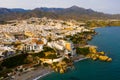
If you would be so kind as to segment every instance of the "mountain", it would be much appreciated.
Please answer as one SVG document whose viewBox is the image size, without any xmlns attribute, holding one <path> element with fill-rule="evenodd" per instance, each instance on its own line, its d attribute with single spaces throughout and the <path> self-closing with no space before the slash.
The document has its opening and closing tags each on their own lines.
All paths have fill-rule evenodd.
<svg viewBox="0 0 120 80">
<path fill-rule="evenodd" d="M 0 8 L 0 21 L 3 20 L 7 20 L 20 19 L 24 19 L 32 17 L 40 17 L 38 18 L 45 17 L 57 19 L 61 19 L 66 20 L 71 19 L 80 20 L 84 20 L 99 19 L 120 19 L 120 14 L 115 15 L 102 13 L 103 12 L 98 12 L 91 9 L 87 9 L 76 6 L 71 6 L 73 7 L 65 8 L 45 8 L 47 7 L 36 8 L 32 10 L 27 10 L 19 8 L 11 9 L 4 8 Z"/>
<path fill-rule="evenodd" d="M 17 12 L 15 13 L 20 12 L 28 12 L 30 10 L 25 10 L 20 8 L 16 8 L 10 9 L 4 8 L 0 8 L 0 14 L 4 14 L 13 13 Z"/>
<path fill-rule="evenodd" d="M 39 8 L 35 8 L 34 10 L 39 10 L 45 12 L 54 12 L 54 13 L 64 10 L 64 8 L 50 8 L 43 7 Z"/>
<path fill-rule="evenodd" d="M 19 8 L 12 8 L 14 9 L 9 9 L 13 12 L 27 12 L 31 10 L 27 10 Z"/>
<path fill-rule="evenodd" d="M 73 6 L 69 8 L 36 8 L 36 10 L 39 10 L 45 12 L 51 12 L 56 14 L 60 16 L 59 18 L 62 19 L 74 19 L 78 20 L 85 19 L 107 19 L 111 18 L 109 19 L 114 18 L 112 15 L 108 14 L 103 14 L 105 13 L 95 11 L 91 9 L 87 9 L 76 6 Z"/>
<path fill-rule="evenodd" d="M 87 12 L 85 13 L 90 12 L 95 12 L 91 9 L 87 9 L 81 8 L 77 6 L 73 6 L 69 8 L 48 8 L 44 7 L 40 8 L 36 8 L 35 10 L 40 10 L 46 12 L 53 12 L 59 14 L 57 13 L 62 13 L 65 14 L 63 13 L 75 12 L 73 13 L 80 12 L 82 13 Z"/>
<path fill-rule="evenodd" d="M 64 20 L 69 19 L 74 19 L 79 20 L 83 19 L 81 20 L 92 19 L 120 19 L 120 15 L 119 14 L 117 15 L 107 14 L 100 12 L 95 11 L 91 9 L 87 9 L 76 6 L 71 6 L 73 7 L 65 8 L 47 8 L 45 7 L 39 8 L 34 9 L 36 10 L 45 12 L 49 12 L 54 13 L 58 15 L 59 15 L 59 19 L 66 19 Z"/>
<path fill-rule="evenodd" d="M 11 10 L 6 8 L 0 8 L 0 14 L 4 14 L 11 13 Z"/>
</svg>

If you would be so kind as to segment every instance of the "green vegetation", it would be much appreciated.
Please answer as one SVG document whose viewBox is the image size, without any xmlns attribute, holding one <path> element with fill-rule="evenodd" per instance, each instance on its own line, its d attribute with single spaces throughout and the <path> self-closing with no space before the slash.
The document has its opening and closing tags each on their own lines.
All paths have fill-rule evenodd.
<svg viewBox="0 0 120 80">
<path fill-rule="evenodd" d="M 91 27 L 98 27 L 111 26 L 120 26 L 120 21 L 113 21 L 105 20 L 107 21 L 103 20 L 99 20 L 101 21 L 93 20 L 95 21 L 89 21 L 85 22 L 86 24 L 86 26 Z"/>
<path fill-rule="evenodd" d="M 43 62 L 43 66 L 48 67 L 49 65 L 50 64 L 44 63 Z"/>
<path fill-rule="evenodd" d="M 44 51 L 42 51 L 38 53 L 31 54 L 33 57 L 38 56 L 40 58 L 46 57 L 45 56 Z"/>
<path fill-rule="evenodd" d="M 13 71 L 11 70 L 13 69 L 6 69 L 1 71 L 0 72 L 0 77 L 3 77 L 8 76 L 6 74 Z M 1 80 L 1 79 L 0 78 L 0 80 Z"/>
<path fill-rule="evenodd" d="M 51 51 L 49 52 L 54 53 L 55 53 L 55 50 L 51 48 L 47 47 L 44 47 L 44 50 L 38 53 L 35 53 L 30 55 L 26 54 L 22 54 L 15 56 L 14 56 L 10 58 L 5 59 L 1 64 L 1 67 L 11 68 L 21 65 L 25 64 L 32 63 L 38 60 L 38 58 L 48 58 L 53 59 L 57 57 L 56 54 L 50 54 L 47 56 L 45 56 L 45 52 Z"/>
<path fill-rule="evenodd" d="M 78 44 L 80 47 L 80 45 L 84 45 L 87 44 L 87 40 L 90 40 L 91 39 L 93 34 L 95 34 L 95 32 L 93 31 L 89 32 L 85 32 L 76 34 L 72 36 L 67 36 L 69 39 L 70 37 L 70 39 L 74 44 Z"/>
<path fill-rule="evenodd" d="M 46 46 L 42 49 L 44 50 L 38 53 L 32 54 L 32 56 L 36 57 L 34 56 L 38 56 L 40 58 L 47 58 L 52 59 L 57 58 L 56 51 L 53 49 L 49 47 L 47 47 Z M 48 53 L 47 57 L 45 54 L 47 54 Z"/>
<path fill-rule="evenodd" d="M 43 48 L 44 53 L 45 52 L 49 51 L 55 53 L 56 51 L 52 48 L 45 46 Z"/>
<path fill-rule="evenodd" d="M 49 55 L 44 58 L 53 59 L 57 58 L 57 55 L 56 54 L 49 54 Z"/>
<path fill-rule="evenodd" d="M 70 40 L 75 44 L 79 43 L 83 40 L 84 36 L 83 37 L 82 33 L 77 33 L 79 34 L 76 34 L 72 36 L 70 36 Z"/>
<path fill-rule="evenodd" d="M 27 56 L 27 54 L 22 54 L 9 58 L 5 59 L 1 64 L 1 66 L 8 68 L 12 68 L 26 63 L 24 62 Z"/>
<path fill-rule="evenodd" d="M 78 48 L 80 47 L 76 48 L 76 52 L 77 54 L 86 55 L 90 53 L 89 48 L 90 47 Z"/>
<path fill-rule="evenodd" d="M 70 59 L 66 58 L 64 58 L 63 61 L 65 61 L 67 63 L 71 62 Z"/>
<path fill-rule="evenodd" d="M 36 65 L 37 64 L 39 66 L 41 62 L 40 63 L 40 58 L 47 58 L 52 59 L 57 58 L 57 55 L 54 53 L 57 52 L 53 49 L 49 47 L 44 47 L 44 50 L 38 53 L 29 54 L 29 53 L 17 55 L 6 59 L 4 60 L 2 60 L 4 61 L 0 63 L 0 71 L 1 69 L 0 74 L 3 75 L 7 73 L 12 71 L 10 71 L 12 67 L 13 68 L 14 68 L 21 65 L 27 64 L 31 64 L 31 63 Z M 42 65 L 47 66 L 49 65 L 45 63 L 45 64 Z"/>
</svg>

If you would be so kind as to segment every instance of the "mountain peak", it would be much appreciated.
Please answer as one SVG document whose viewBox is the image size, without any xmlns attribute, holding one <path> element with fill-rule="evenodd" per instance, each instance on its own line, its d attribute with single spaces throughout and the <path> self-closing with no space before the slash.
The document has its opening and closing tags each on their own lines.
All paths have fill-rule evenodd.
<svg viewBox="0 0 120 80">
<path fill-rule="evenodd" d="M 74 5 L 71 7 L 70 8 L 76 9 L 77 8 L 81 8 L 75 5 Z"/>
</svg>

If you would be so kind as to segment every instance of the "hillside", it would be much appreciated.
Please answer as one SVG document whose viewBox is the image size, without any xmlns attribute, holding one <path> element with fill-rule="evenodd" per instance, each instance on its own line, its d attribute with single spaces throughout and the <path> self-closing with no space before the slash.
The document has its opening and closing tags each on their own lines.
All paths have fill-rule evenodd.
<svg viewBox="0 0 120 80">
<path fill-rule="evenodd" d="M 10 9 L 4 8 L 0 8 L 0 21 L 10 20 L 19 19 L 24 19 L 32 17 L 40 17 L 38 18 L 45 17 L 57 19 L 61 19 L 66 20 L 71 19 L 80 20 L 84 20 L 99 19 L 120 19 L 120 14 L 115 15 L 107 14 L 103 14 L 105 13 L 95 11 L 91 9 L 85 9 L 77 6 L 73 6 L 69 8 L 48 8 L 44 7 L 40 8 L 36 8 L 32 10 L 27 10 L 18 8 L 16 9 Z"/>
</svg>

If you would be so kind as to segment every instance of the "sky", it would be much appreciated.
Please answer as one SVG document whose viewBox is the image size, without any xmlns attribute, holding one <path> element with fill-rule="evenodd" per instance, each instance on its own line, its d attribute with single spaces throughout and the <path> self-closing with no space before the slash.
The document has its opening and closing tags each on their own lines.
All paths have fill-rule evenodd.
<svg viewBox="0 0 120 80">
<path fill-rule="evenodd" d="M 70 7 L 74 5 L 88 9 L 92 9 L 96 11 L 107 13 L 114 14 L 120 14 L 120 0 L 0 0 L 0 7 L 11 8 L 20 8 L 29 9 L 33 9 L 39 7 L 49 7 L 62 8 L 66 8 Z"/>
</svg>

